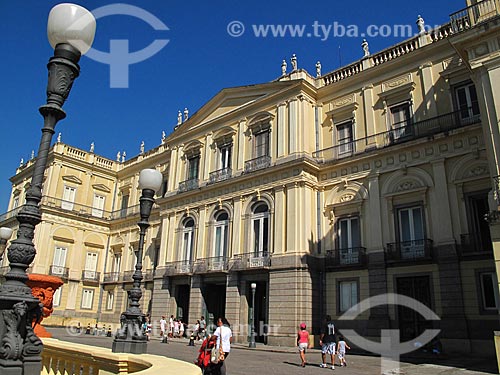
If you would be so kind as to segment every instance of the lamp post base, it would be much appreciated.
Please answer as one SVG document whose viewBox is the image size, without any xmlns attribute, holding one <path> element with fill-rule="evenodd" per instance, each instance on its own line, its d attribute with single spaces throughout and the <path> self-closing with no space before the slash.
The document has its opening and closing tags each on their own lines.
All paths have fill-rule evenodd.
<svg viewBox="0 0 500 375">
<path fill-rule="evenodd" d="M 126 340 L 114 339 L 112 346 L 112 352 L 117 353 L 121 353 L 142 354 L 147 354 L 147 341 L 136 341 Z"/>
</svg>

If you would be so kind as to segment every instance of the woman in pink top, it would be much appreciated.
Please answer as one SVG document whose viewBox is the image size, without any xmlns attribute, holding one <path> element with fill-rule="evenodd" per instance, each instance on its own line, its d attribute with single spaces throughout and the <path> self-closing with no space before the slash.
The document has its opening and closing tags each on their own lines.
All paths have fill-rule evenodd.
<svg viewBox="0 0 500 375">
<path fill-rule="evenodd" d="M 301 322 L 300 326 L 300 330 L 298 331 L 297 342 L 301 360 L 302 362 L 300 366 L 305 367 L 306 363 L 305 352 L 306 354 L 306 349 L 308 349 L 309 338 L 309 334 L 307 330 L 306 329 L 306 324 Z"/>
</svg>

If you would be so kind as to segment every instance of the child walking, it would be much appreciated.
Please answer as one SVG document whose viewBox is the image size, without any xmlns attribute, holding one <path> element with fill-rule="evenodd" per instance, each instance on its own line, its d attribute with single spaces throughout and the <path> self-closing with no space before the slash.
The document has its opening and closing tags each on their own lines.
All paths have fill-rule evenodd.
<svg viewBox="0 0 500 375">
<path fill-rule="evenodd" d="M 338 347 L 338 351 L 337 353 L 339 360 L 341 368 L 343 366 L 345 366 L 346 368 L 347 364 L 345 359 L 346 347 L 347 349 L 351 349 L 347 344 L 344 338 L 341 334 L 339 337 Z"/>
<path fill-rule="evenodd" d="M 298 331 L 297 342 L 298 347 L 301 360 L 301 367 L 305 367 L 306 363 L 305 352 L 306 354 L 306 349 L 308 349 L 309 337 L 309 333 L 306 329 L 306 324 L 301 322 L 300 326 L 300 330 Z"/>
</svg>

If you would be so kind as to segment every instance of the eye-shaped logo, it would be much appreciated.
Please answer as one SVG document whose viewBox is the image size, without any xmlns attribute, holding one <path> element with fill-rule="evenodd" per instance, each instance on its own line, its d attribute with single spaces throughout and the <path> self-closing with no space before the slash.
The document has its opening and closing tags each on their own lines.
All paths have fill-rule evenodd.
<svg viewBox="0 0 500 375">
<path fill-rule="evenodd" d="M 366 339 L 353 330 L 346 329 L 342 329 L 342 334 L 351 342 L 363 349 L 381 355 L 382 367 L 382 373 L 392 370 L 396 363 L 398 363 L 400 355 L 414 351 L 415 349 L 432 341 L 439 333 L 441 329 L 428 329 L 410 341 L 404 342 L 400 342 L 400 329 L 381 329 L 381 341 L 377 342 Z M 357 316 L 371 308 L 383 305 L 394 305 L 406 307 L 420 314 L 427 320 L 441 320 L 434 312 L 421 302 L 407 296 L 391 293 L 374 296 L 369 298 L 352 307 L 339 317 L 339 320 L 355 320 Z"/>
<path fill-rule="evenodd" d="M 98 62 L 110 65 L 110 88 L 128 88 L 129 82 L 129 65 L 141 62 L 153 56 L 168 44 L 169 39 L 157 39 L 141 50 L 133 52 L 129 52 L 129 40 L 125 39 L 110 39 L 110 52 L 104 52 L 91 48 L 86 54 L 87 57 Z M 93 10 L 92 13 L 96 19 L 102 18 L 107 16 L 122 15 L 130 16 L 141 19 L 148 24 L 155 30 L 169 31 L 169 29 L 164 23 L 151 13 L 141 8 L 126 4 L 117 4 L 103 6 Z"/>
</svg>

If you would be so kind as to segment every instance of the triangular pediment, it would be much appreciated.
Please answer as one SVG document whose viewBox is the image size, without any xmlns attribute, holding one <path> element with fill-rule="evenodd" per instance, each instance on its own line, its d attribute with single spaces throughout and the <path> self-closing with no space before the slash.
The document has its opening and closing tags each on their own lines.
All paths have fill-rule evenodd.
<svg viewBox="0 0 500 375">
<path fill-rule="evenodd" d="M 94 190 L 102 191 L 103 192 L 110 193 L 111 191 L 108 187 L 102 184 L 93 184 L 92 186 Z"/>
<path fill-rule="evenodd" d="M 69 182 L 80 185 L 82 184 L 82 180 L 77 177 L 73 175 L 64 175 L 66 176 L 62 176 L 62 179 L 67 182 Z"/>
<path fill-rule="evenodd" d="M 210 100 L 187 120 L 178 126 L 177 129 L 182 129 L 182 133 L 222 119 L 242 109 L 298 84 L 297 82 L 291 81 L 285 82 L 274 82 L 249 86 L 244 86 L 232 88 L 227 88 L 222 90 Z M 174 131 L 173 135 L 177 134 Z"/>
</svg>

